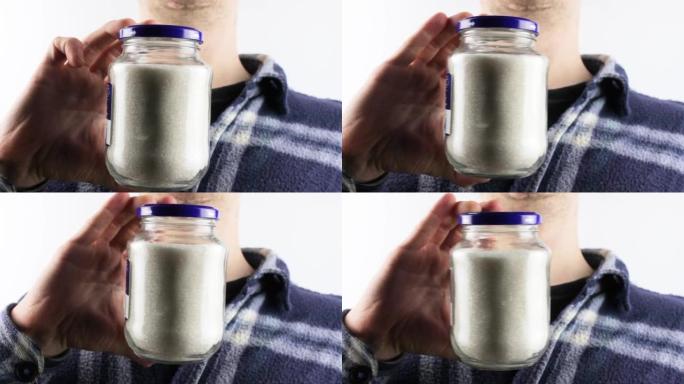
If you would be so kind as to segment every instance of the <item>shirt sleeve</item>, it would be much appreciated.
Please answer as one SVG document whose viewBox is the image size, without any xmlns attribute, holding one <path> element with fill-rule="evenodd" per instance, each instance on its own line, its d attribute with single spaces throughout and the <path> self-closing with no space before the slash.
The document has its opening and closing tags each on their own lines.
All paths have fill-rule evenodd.
<svg viewBox="0 0 684 384">
<path fill-rule="evenodd" d="M 14 186 L 10 183 L 8 179 L 7 179 L 1 175 L 0 176 L 0 192 L 16 192 Z"/>
<path fill-rule="evenodd" d="M 342 315 L 343 319 L 342 323 L 344 348 L 343 357 L 343 372 L 345 384 L 352 384 L 371 383 L 378 374 L 378 363 L 371 348 L 361 340 L 351 335 L 344 323 L 344 318 L 349 310 L 345 310 Z"/>
<path fill-rule="evenodd" d="M 377 376 L 378 370 L 378 365 L 369 346 L 364 343 L 350 334 L 344 326 L 344 345 L 343 364 L 344 384 L 351 384 L 371 383 L 373 378 Z"/>
<path fill-rule="evenodd" d="M 343 185 L 342 192 L 375 192 L 379 190 L 382 186 L 387 178 L 389 174 L 388 173 L 384 173 L 376 179 L 366 182 L 361 182 L 355 181 L 347 175 L 343 173 Z"/>
<path fill-rule="evenodd" d="M 5 177 L 0 174 L 0 193 L 5 192 L 40 192 L 44 190 L 49 180 L 44 180 L 44 181 L 34 186 L 27 188 L 18 189 Z"/>
<path fill-rule="evenodd" d="M 11 319 L 9 314 L 11 310 L 16 304 L 12 304 L 0 312 L 0 384 L 33 382 L 43 371 L 45 363 L 43 356 L 38 346 L 26 335 L 19 331 L 14 323 Z"/>
</svg>

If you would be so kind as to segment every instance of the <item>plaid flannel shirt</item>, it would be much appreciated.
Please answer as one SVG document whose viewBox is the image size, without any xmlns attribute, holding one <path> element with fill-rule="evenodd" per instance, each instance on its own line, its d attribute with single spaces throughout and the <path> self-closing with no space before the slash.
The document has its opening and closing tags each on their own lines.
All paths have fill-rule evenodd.
<svg viewBox="0 0 684 384">
<path fill-rule="evenodd" d="M 267 56 L 243 55 L 241 59 L 244 66 L 252 75 L 241 94 L 219 117 L 210 127 L 210 163 L 208 171 L 199 184 L 194 187 L 194 191 L 223 192 L 339 192 L 342 181 L 341 172 L 341 102 L 318 99 L 290 90 L 284 70 Z M 105 188 L 87 183 L 51 181 L 40 188 L 45 191 L 68 192 L 76 191 L 81 192 L 108 191 Z M 13 187 L 0 177 L 0 191 L 11 191 Z"/>
<path fill-rule="evenodd" d="M 548 150 L 544 161 L 539 170 L 529 177 L 513 180 L 495 180 L 469 188 L 461 188 L 446 180 L 429 176 L 391 173 L 381 182 L 357 189 L 367 191 L 413 191 L 434 192 L 438 191 L 485 192 L 592 192 L 596 191 L 619 192 L 651 191 L 655 192 L 684 191 L 684 103 L 656 99 L 631 90 L 624 69 L 608 56 L 583 56 L 585 66 L 594 75 L 582 94 L 548 131 Z"/>
<path fill-rule="evenodd" d="M 207 361 L 179 366 L 171 383 L 185 384 L 194 383 L 311 383 L 341 383 L 342 338 L 340 317 L 341 305 L 340 297 L 315 293 L 292 284 L 285 264 L 269 251 L 264 249 L 247 249 L 242 251 L 250 263 L 257 265 L 257 270 L 247 281 L 241 293 L 225 309 L 225 332 L 221 348 Z M 145 368 L 124 357 L 104 353 L 73 349 L 57 359 L 45 359 L 34 342 L 19 331 L 10 319 L 8 308 L 0 313 L 0 380 L 2 384 L 35 381 L 42 383 L 155 383 L 154 367 Z"/>
<path fill-rule="evenodd" d="M 684 383 L 684 298 L 654 293 L 631 284 L 625 265 L 609 252 L 602 250 L 585 250 L 584 255 L 595 271 L 579 295 L 561 313 L 550 327 L 550 343 L 538 362 L 532 366 L 518 371 L 512 382 L 516 384 L 552 383 L 556 384 L 637 383 L 650 383 L 667 384 Z M 346 383 L 390 383 L 423 384 L 452 383 L 493 383 L 487 378 L 487 372 L 474 369 L 457 361 L 429 356 L 406 354 L 395 361 L 386 364 L 377 362 L 368 346 L 345 331 L 345 351 L 343 362 Z"/>
</svg>

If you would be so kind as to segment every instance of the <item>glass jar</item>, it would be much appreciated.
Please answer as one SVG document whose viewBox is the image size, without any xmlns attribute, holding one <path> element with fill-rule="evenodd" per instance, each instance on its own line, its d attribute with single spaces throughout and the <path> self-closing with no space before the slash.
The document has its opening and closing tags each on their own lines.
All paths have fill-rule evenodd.
<svg viewBox="0 0 684 384">
<path fill-rule="evenodd" d="M 125 339 L 136 355 L 151 361 L 176 364 L 203 360 L 213 354 L 221 345 L 224 328 L 226 249 L 214 235 L 215 222 L 218 218 L 218 211 L 211 207 L 192 205 L 151 204 L 138 208 L 137 213 L 141 220 L 141 232 L 128 245 L 128 260 L 125 308 Z"/>
<path fill-rule="evenodd" d="M 549 284 L 550 252 L 537 235 L 541 217 L 535 212 L 491 212 L 487 213 L 467 213 L 459 216 L 463 238 L 451 252 L 451 342 L 454 352 L 464 363 L 480 369 L 499 370 L 516 369 L 534 364 L 544 351 L 548 342 L 550 323 L 550 288 Z"/>
<path fill-rule="evenodd" d="M 458 23 L 457 28 L 460 33 L 460 45 L 451 57 L 448 66 L 449 75 L 446 120 L 446 156 L 451 165 L 461 174 L 491 178 L 516 178 L 528 176 L 535 172 L 543 162 L 547 148 L 547 82 L 548 60 L 533 49 L 538 30 L 536 22 L 522 18 L 502 16 L 478 16 L 465 19 Z"/>
<path fill-rule="evenodd" d="M 209 138 L 212 71 L 199 57 L 199 46 L 202 42 L 202 32 L 189 27 L 166 25 L 136 25 L 122 29 L 118 36 L 123 42 L 123 54 L 111 64 L 109 72 L 110 83 L 108 116 L 109 120 L 106 131 L 106 162 L 108 170 L 118 184 L 132 188 L 149 191 L 160 190 L 188 190 L 198 183 L 207 171 L 209 159 Z"/>
</svg>

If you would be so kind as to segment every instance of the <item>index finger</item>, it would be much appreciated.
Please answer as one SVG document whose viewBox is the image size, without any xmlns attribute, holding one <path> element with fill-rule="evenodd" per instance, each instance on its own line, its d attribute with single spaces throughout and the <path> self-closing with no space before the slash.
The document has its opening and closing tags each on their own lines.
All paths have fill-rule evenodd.
<svg viewBox="0 0 684 384">
<path fill-rule="evenodd" d="M 495 212 L 503 210 L 501 204 L 498 200 L 492 200 L 487 202 L 476 204 L 459 204 L 456 210 L 458 214 L 474 212 Z M 461 225 L 455 225 L 450 231 L 449 233 L 442 242 L 440 248 L 447 251 L 453 248 L 461 239 Z"/>
<path fill-rule="evenodd" d="M 104 205 L 91 219 L 84 227 L 80 233 L 75 236 L 74 241 L 84 244 L 90 243 L 99 238 L 103 233 L 126 207 L 130 198 L 127 193 L 117 193 L 108 200 Z"/>
<path fill-rule="evenodd" d="M 132 220 L 136 218 L 136 209 L 140 206 L 147 204 L 154 203 L 155 201 L 154 197 L 147 195 L 134 197 L 129 199 L 126 205 L 110 223 L 106 229 L 104 229 L 100 236 L 104 242 L 110 242 L 117 234 L 124 227 Z"/>
<path fill-rule="evenodd" d="M 456 198 L 449 193 L 440 198 L 430 212 L 419 225 L 412 236 L 404 243 L 403 247 L 410 249 L 419 248 L 430 242 L 439 232 L 448 231 L 454 221 L 453 213 L 456 202 Z"/>
<path fill-rule="evenodd" d="M 420 52 L 422 52 L 442 31 L 449 22 L 449 18 L 443 13 L 439 13 L 434 15 L 421 27 L 417 33 L 413 35 L 395 55 L 390 60 L 393 64 L 400 65 L 408 65 L 414 61 Z"/>
<path fill-rule="evenodd" d="M 102 53 L 106 49 L 114 42 L 118 40 L 118 34 L 120 29 L 136 23 L 133 19 L 128 18 L 126 19 L 122 19 L 109 21 L 100 28 L 86 37 L 84 41 L 85 47 L 85 61 L 90 67 Z"/>
<path fill-rule="evenodd" d="M 144 195 L 131 199 L 127 208 L 120 216 L 120 219 L 116 220 L 117 225 L 112 224 L 107 230 L 107 235 L 103 236 L 105 240 L 109 241 L 111 246 L 118 251 L 123 252 L 129 242 L 138 232 L 140 228 L 140 223 L 138 218 L 136 209 L 142 205 L 155 203 L 160 204 L 175 204 L 177 200 L 172 196 L 164 196 L 159 199 L 153 195 Z"/>
<path fill-rule="evenodd" d="M 425 46 L 416 56 L 415 61 L 421 63 L 426 64 L 431 62 L 441 55 L 444 55 L 453 51 L 453 42 L 455 41 L 457 47 L 458 39 L 458 33 L 456 27 L 456 25 L 459 21 L 472 16 L 472 14 L 465 12 L 461 12 L 449 18 L 448 21 L 440 32 L 429 42 Z"/>
</svg>

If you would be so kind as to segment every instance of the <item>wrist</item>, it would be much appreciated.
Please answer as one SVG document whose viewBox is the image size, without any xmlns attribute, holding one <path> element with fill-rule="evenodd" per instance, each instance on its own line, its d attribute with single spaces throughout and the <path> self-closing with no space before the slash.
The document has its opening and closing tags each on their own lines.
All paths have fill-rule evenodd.
<svg viewBox="0 0 684 384">
<path fill-rule="evenodd" d="M 10 310 L 9 317 L 16 326 L 18 330 L 33 340 L 39 347 L 44 357 L 50 357 L 59 355 L 68 349 L 64 340 L 58 333 L 59 326 L 59 322 L 54 316 L 37 316 L 31 313 L 30 309 L 26 308 L 21 301 Z"/>
<path fill-rule="evenodd" d="M 14 150 L 14 145 L 10 144 L 3 140 L 0 144 L 0 174 L 10 182 L 15 188 L 20 189 L 31 188 L 45 181 L 45 179 L 36 175 L 31 169 L 31 159 L 34 158 L 33 151 L 26 149 L 19 151 Z M 19 153 L 20 151 L 23 155 Z"/>
<path fill-rule="evenodd" d="M 367 182 L 378 178 L 386 172 L 383 169 L 373 162 L 373 149 L 377 147 L 377 139 L 371 135 L 359 135 L 358 132 L 368 131 L 367 124 L 360 123 L 358 120 L 352 119 L 345 115 L 343 117 L 342 149 L 343 169 L 344 173 L 356 182 Z"/>
<path fill-rule="evenodd" d="M 363 183 L 375 180 L 379 178 L 385 174 L 385 171 L 377 167 L 370 165 L 371 162 L 365 157 L 348 154 L 343 152 L 343 172 L 356 183 Z"/>
<path fill-rule="evenodd" d="M 377 330 L 368 322 L 359 317 L 355 311 L 351 309 L 343 319 L 344 325 L 349 333 L 353 336 L 362 341 L 372 349 L 375 358 L 379 361 L 385 361 L 394 359 L 402 353 L 391 340 L 386 330 L 389 329 L 383 327 L 384 331 Z"/>
</svg>

